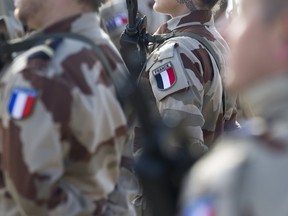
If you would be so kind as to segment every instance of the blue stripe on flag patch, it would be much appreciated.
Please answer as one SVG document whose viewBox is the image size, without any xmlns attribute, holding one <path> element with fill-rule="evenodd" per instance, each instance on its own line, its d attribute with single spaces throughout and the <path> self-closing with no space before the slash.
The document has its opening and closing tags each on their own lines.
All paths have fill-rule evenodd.
<svg viewBox="0 0 288 216">
<path fill-rule="evenodd" d="M 36 100 L 37 94 L 36 90 L 32 89 L 18 88 L 14 88 L 12 92 L 8 107 L 8 111 L 11 117 L 18 120 L 27 117 L 32 113 L 34 105 Z"/>
</svg>

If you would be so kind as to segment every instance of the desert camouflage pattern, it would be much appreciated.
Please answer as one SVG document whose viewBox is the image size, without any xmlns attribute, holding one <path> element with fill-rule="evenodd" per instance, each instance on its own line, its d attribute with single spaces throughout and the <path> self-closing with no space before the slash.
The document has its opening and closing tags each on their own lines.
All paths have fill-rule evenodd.
<svg viewBox="0 0 288 216">
<path fill-rule="evenodd" d="M 147 96 L 153 113 L 156 116 L 160 115 L 166 124 L 173 127 L 181 122 L 182 129 L 186 130 L 191 150 L 194 154 L 202 155 L 213 142 L 216 130 L 221 131 L 223 127 L 222 86 L 221 75 L 216 63 L 211 54 L 196 40 L 189 37 L 182 37 L 175 37 L 167 40 L 152 52 L 147 62 L 146 69 L 140 77 L 139 84 Z M 221 50 L 216 48 L 216 44 L 220 46 L 221 42 L 216 41 L 216 36 L 217 32 L 214 26 L 213 17 L 211 11 L 195 11 L 185 15 L 173 18 L 158 28 L 156 34 L 162 34 L 169 33 L 173 31 L 180 32 L 195 32 L 204 37 L 212 44 L 224 65 L 224 57 Z M 137 212 L 137 216 L 151 216 L 152 214 L 144 194 L 140 188 L 139 193 L 133 202 Z M 158 83 L 159 73 L 163 72 L 167 68 L 172 68 L 176 80 L 165 88 L 161 88 Z M 136 157 L 141 154 L 143 145 L 143 132 L 140 126 L 136 125 L 134 132 L 134 151 Z"/>
<path fill-rule="evenodd" d="M 143 86 L 147 86 L 145 90 L 161 115 L 166 123 L 171 124 L 182 121 L 186 128 L 192 146 L 204 147 L 204 145 L 210 146 L 213 142 L 215 137 L 215 132 L 223 127 L 222 100 L 222 85 L 221 76 L 224 72 L 226 45 L 223 40 L 219 40 L 221 37 L 215 28 L 212 14 L 209 10 L 195 11 L 185 15 L 173 18 L 159 28 L 156 34 L 162 34 L 169 33 L 173 31 L 180 32 L 194 32 L 206 38 L 213 47 L 220 58 L 222 64 L 220 72 L 213 57 L 200 42 L 190 37 L 175 37 L 165 41 L 162 45 L 156 48 L 151 54 L 146 67 L 146 71 L 142 77 Z M 175 83 L 166 89 L 159 88 L 157 80 L 157 73 L 161 72 L 161 67 L 166 67 L 168 63 L 172 67 L 175 75 Z"/>
<path fill-rule="evenodd" d="M 120 44 L 119 43 L 121 33 L 125 30 L 126 25 L 128 22 L 128 13 L 126 4 L 126 0 L 108 0 L 106 4 L 103 5 L 100 9 L 101 23 L 103 28 L 106 29 L 114 44 L 119 48 Z M 140 15 L 147 15 L 147 31 L 152 34 L 156 31 L 159 26 L 167 21 L 167 16 L 156 12 L 153 9 L 154 0 L 142 0 L 138 2 L 138 10 Z"/>
<path fill-rule="evenodd" d="M 192 215 L 203 206 L 206 210 L 210 209 L 211 215 L 220 216 L 270 216 L 272 215 L 283 216 L 287 215 L 288 209 L 287 203 L 288 191 L 287 185 L 288 175 L 286 171 L 288 164 L 288 145 L 287 147 L 288 112 L 287 108 L 288 104 L 288 89 L 287 84 L 288 78 L 286 74 L 285 76 L 263 83 L 254 88 L 248 95 L 249 102 L 256 112 L 259 117 L 252 119 L 237 132 L 222 140 L 210 154 L 196 165 L 189 174 L 186 183 L 183 188 L 182 206 L 183 208 L 182 216 Z"/>
<path fill-rule="evenodd" d="M 123 157 L 122 153 L 127 137 L 127 124 L 125 115 L 115 95 L 115 89 L 97 53 L 85 42 L 73 39 L 54 37 L 49 40 L 41 41 L 35 46 L 16 57 L 13 62 L 3 73 L 0 86 L 0 111 L 1 167 L 1 188 L 0 215 L 10 216 L 14 215 L 29 216 L 78 216 L 103 215 L 108 202 L 108 196 L 113 190 L 120 172 L 120 167 Z M 126 70 L 116 49 L 108 39 L 108 35 L 100 29 L 99 20 L 95 13 L 88 13 L 68 18 L 53 25 L 43 30 L 44 33 L 67 32 L 74 32 L 88 37 L 97 43 L 111 65 L 113 73 L 118 73 L 119 77 L 123 76 Z M 24 111 L 25 115 L 15 114 L 15 110 L 20 109 L 18 105 L 13 104 L 14 96 L 19 97 L 30 92 L 34 101 L 28 104 Z"/>
</svg>

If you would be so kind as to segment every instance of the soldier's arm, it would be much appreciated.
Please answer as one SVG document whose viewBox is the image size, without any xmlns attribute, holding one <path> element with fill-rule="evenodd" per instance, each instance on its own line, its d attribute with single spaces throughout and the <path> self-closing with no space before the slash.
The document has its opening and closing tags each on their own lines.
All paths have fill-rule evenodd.
<svg viewBox="0 0 288 216">
<path fill-rule="evenodd" d="M 159 51 L 152 54 L 152 61 L 148 62 L 149 77 L 153 92 L 157 102 L 157 105 L 161 115 L 164 119 L 164 121 L 174 124 L 183 120 L 183 126 L 186 127 L 191 146 L 200 146 L 204 149 L 203 133 L 201 128 L 205 122 L 201 112 L 204 92 L 203 85 L 201 81 L 202 75 L 199 67 L 193 61 L 197 58 L 191 59 L 192 51 L 186 52 L 181 51 L 177 42 L 169 42 L 162 47 Z"/>
<path fill-rule="evenodd" d="M 199 212 L 210 215 L 233 216 L 243 215 L 239 212 L 239 208 L 242 204 L 243 199 L 242 195 L 243 191 L 244 178 L 247 167 L 247 153 L 243 144 L 236 139 L 231 139 L 231 138 L 217 144 L 208 154 L 196 163 L 188 173 L 182 186 L 182 191 L 180 200 L 181 212 L 180 216 L 194 215 L 198 215 Z M 245 202 L 250 198 L 248 196 L 244 198 Z M 248 200 L 249 211 L 251 206 Z"/>
<path fill-rule="evenodd" d="M 15 79 L 19 85 L 28 90 L 35 99 L 33 107 L 25 118 L 15 119 L 12 113 L 7 113 L 9 126 L 5 131 L 8 141 L 4 145 L 6 180 L 8 188 L 21 211 L 22 215 L 54 215 L 68 216 L 82 214 L 91 214 L 96 211 L 102 211 L 102 202 L 113 189 L 118 175 L 126 123 L 118 102 L 110 88 L 104 85 L 97 85 L 96 94 L 84 94 L 77 87 L 73 88 L 63 80 L 56 77 L 47 78 L 27 69 L 23 75 L 18 75 Z M 13 85 L 7 92 L 6 106 L 10 106 L 12 96 L 15 90 Z"/>
</svg>

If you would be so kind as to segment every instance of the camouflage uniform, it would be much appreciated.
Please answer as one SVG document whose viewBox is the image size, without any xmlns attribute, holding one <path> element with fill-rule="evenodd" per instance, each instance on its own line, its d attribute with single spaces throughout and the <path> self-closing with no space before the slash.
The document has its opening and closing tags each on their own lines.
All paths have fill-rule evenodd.
<svg viewBox="0 0 288 216">
<path fill-rule="evenodd" d="M 1 80 L 0 99 L 0 119 L 1 149 L 2 153 L 1 162 L 2 175 L 0 215 L 8 216 L 12 215 L 47 216 L 102 215 L 106 205 L 108 195 L 114 188 L 116 180 L 119 174 L 122 150 L 127 136 L 126 118 L 118 101 L 115 96 L 115 90 L 98 56 L 89 44 L 79 40 L 55 37 L 50 40 L 41 41 L 32 48 L 19 55 L 3 73 Z M 100 29 L 98 17 L 94 12 L 71 17 L 54 24 L 43 31 L 44 33 L 65 32 L 73 32 L 86 36 L 94 41 L 98 45 L 105 55 L 115 73 L 124 74 L 125 70 L 117 51 L 104 32 Z"/>
<path fill-rule="evenodd" d="M 217 63 L 207 49 L 198 40 L 185 36 L 172 38 L 167 40 L 153 51 L 150 56 L 147 63 L 146 70 L 141 76 L 140 83 L 150 101 L 155 114 L 160 113 L 165 123 L 174 125 L 183 120 L 183 125 L 186 129 L 191 149 L 194 153 L 202 154 L 214 141 L 223 128 L 223 114 L 221 74 L 225 72 L 225 58 L 229 51 L 227 45 L 215 28 L 213 19 L 212 12 L 207 10 L 195 11 L 185 15 L 173 18 L 159 28 L 156 34 L 164 34 L 172 31 L 181 32 L 193 32 L 206 38 L 219 56 L 221 64 L 221 71 L 217 68 Z M 141 127 L 135 127 L 135 133 L 134 150 L 137 154 L 141 152 L 142 140 L 142 132 Z M 143 215 L 151 215 L 146 208 L 141 193 L 134 202 L 140 209 L 139 212 L 143 211 Z M 230 117 L 233 113 L 228 106 L 225 115 Z"/>
<path fill-rule="evenodd" d="M 161 34 L 168 33 L 172 31 L 181 32 L 194 32 L 206 38 L 219 56 L 222 64 L 220 72 L 214 59 L 202 44 L 196 40 L 186 36 L 180 37 L 175 37 L 167 40 L 152 52 L 146 66 L 146 72 L 142 74 L 142 83 L 152 103 L 159 111 L 162 117 L 169 122 L 173 121 L 185 120 L 188 131 L 190 137 L 191 145 L 196 145 L 203 146 L 204 143 L 209 146 L 214 140 L 215 131 L 222 126 L 223 113 L 222 112 L 222 87 L 220 74 L 224 72 L 225 58 L 224 53 L 228 52 L 227 45 L 216 30 L 211 11 L 193 11 L 190 14 L 173 18 L 159 28 L 156 34 Z"/>
<path fill-rule="evenodd" d="M 114 44 L 119 48 L 119 42 L 121 33 L 125 30 L 125 27 L 128 22 L 128 15 L 127 8 L 125 0 L 109 0 L 106 4 L 101 7 L 100 11 L 101 21 L 103 28 L 107 31 L 111 38 Z M 152 34 L 157 30 L 158 26 L 165 22 L 167 20 L 167 16 L 156 12 L 153 9 L 154 0 L 142 0 L 138 1 L 138 5 L 139 11 L 141 15 L 147 15 L 147 31 Z"/>
<path fill-rule="evenodd" d="M 253 91 L 249 91 L 248 99 L 252 106 L 260 117 L 252 119 L 238 132 L 222 140 L 210 154 L 196 165 L 189 174 L 188 179 L 183 189 L 184 195 L 182 200 L 183 216 L 190 216 L 199 215 L 195 212 L 203 211 L 208 213 L 200 215 L 234 216 L 252 215 L 255 216 L 270 216 L 272 215 L 283 216 L 287 215 L 288 209 L 287 201 L 288 193 L 287 185 L 288 179 L 288 175 L 286 171 L 288 166 L 288 150 L 287 146 L 288 112 L 287 108 L 288 102 L 288 89 L 287 85 L 288 77 L 286 75 L 271 81 L 271 80 L 254 87 Z"/>
</svg>

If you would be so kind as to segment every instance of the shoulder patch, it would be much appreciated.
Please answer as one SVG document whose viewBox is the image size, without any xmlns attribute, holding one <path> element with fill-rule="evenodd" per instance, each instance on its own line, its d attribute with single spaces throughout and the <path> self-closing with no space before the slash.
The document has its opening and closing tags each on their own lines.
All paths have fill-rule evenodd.
<svg viewBox="0 0 288 216">
<path fill-rule="evenodd" d="M 176 82 L 176 74 L 174 70 L 173 66 L 171 62 L 169 62 L 153 70 L 152 72 L 156 80 L 157 86 L 160 90 L 164 90 L 168 89 L 173 86 Z"/>
<path fill-rule="evenodd" d="M 202 196 L 193 202 L 188 204 L 184 209 L 182 216 L 216 216 L 216 214 L 215 199 L 211 196 Z"/>
<path fill-rule="evenodd" d="M 109 32 L 115 31 L 114 30 L 126 25 L 128 22 L 128 15 L 125 13 L 121 13 L 117 14 L 113 16 L 108 20 L 105 23 L 108 33 Z"/>
<path fill-rule="evenodd" d="M 23 119 L 27 117 L 32 113 L 35 103 L 38 94 L 36 90 L 32 89 L 20 88 L 14 88 L 12 92 L 8 107 L 8 111 L 10 115 L 13 119 L 19 120 Z"/>
</svg>

